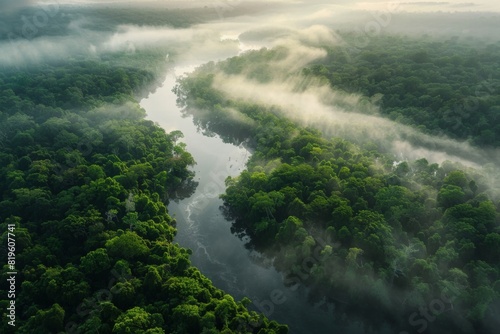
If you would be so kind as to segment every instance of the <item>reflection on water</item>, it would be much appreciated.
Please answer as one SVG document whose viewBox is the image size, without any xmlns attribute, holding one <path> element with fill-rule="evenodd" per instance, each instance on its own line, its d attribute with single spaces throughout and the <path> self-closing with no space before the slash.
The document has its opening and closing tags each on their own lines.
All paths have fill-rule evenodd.
<svg viewBox="0 0 500 334">
<path fill-rule="evenodd" d="M 250 271 L 253 275 L 262 277 L 266 282 L 270 280 L 270 276 L 274 276 L 271 280 L 280 281 L 281 277 L 276 271 L 254 264 L 249 252 L 243 247 L 243 242 L 230 233 L 230 222 L 224 219 L 219 208 L 223 204 L 218 195 L 223 193 L 225 189 L 224 181 L 229 176 L 236 176 L 243 170 L 250 153 L 242 145 L 238 146 L 224 143 L 218 135 L 207 137 L 197 130 L 191 117 L 183 117 L 181 111 L 176 105 L 176 95 L 170 91 L 175 84 L 176 77 L 184 71 L 190 70 L 194 67 L 177 68 L 168 75 L 163 85 L 147 98 L 141 101 L 141 106 L 148 112 L 148 119 L 155 121 L 167 131 L 179 130 L 185 135 L 180 141 L 186 143 L 186 148 L 193 156 L 197 164 L 194 168 L 196 175 L 194 180 L 198 183 L 195 193 L 189 198 L 172 202 L 169 206 L 169 211 L 177 220 L 177 232 L 176 241 L 183 246 L 193 250 L 192 263 L 199 268 L 220 287 L 232 293 L 237 299 L 249 294 L 248 285 L 241 284 L 242 278 Z"/>
<path fill-rule="evenodd" d="M 199 184 L 191 197 L 174 201 L 169 204 L 170 214 L 176 218 L 178 232 L 175 241 L 193 251 L 191 262 L 218 287 L 229 293 L 237 299 L 247 296 L 254 302 L 249 307 L 264 314 L 270 318 L 289 325 L 291 333 L 340 333 L 365 333 L 361 326 L 347 329 L 334 324 L 335 305 L 320 298 L 313 303 L 308 302 L 308 290 L 302 285 L 297 289 L 285 286 L 282 275 L 274 269 L 270 261 L 259 254 L 244 247 L 248 240 L 241 239 L 231 233 L 231 223 L 225 219 L 220 209 L 223 204 L 219 197 L 225 190 L 224 180 L 229 176 L 238 176 L 244 168 L 251 153 L 242 145 L 237 146 L 225 142 L 217 135 L 207 137 L 194 125 L 192 116 L 184 115 L 176 104 L 176 97 L 172 90 L 178 76 L 195 68 L 190 66 L 175 69 L 168 74 L 162 86 L 139 103 L 147 112 L 147 118 L 157 123 L 167 131 L 179 130 L 185 135 L 180 141 L 186 143 L 186 148 L 193 156 L 197 164 L 194 168 L 196 175 L 194 181 Z"/>
</svg>

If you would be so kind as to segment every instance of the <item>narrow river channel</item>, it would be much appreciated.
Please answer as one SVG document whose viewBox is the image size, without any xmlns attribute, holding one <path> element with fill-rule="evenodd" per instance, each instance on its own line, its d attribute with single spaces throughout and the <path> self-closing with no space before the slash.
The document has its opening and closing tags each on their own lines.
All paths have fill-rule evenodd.
<svg viewBox="0 0 500 334">
<path fill-rule="evenodd" d="M 334 305 L 323 301 L 313 305 L 307 301 L 307 291 L 303 286 L 294 291 L 284 285 L 282 275 L 274 269 L 269 260 L 263 259 L 258 253 L 245 249 L 245 241 L 232 234 L 230 230 L 231 223 L 224 218 L 220 209 L 222 202 L 219 197 L 225 190 L 224 181 L 227 176 L 236 176 L 243 170 L 250 155 L 249 151 L 243 147 L 225 143 L 219 136 L 209 137 L 198 131 L 191 117 L 183 117 L 180 109 L 176 104 L 176 97 L 172 90 L 175 84 L 177 76 L 194 69 L 194 66 L 175 68 L 168 73 L 163 85 L 139 103 L 147 112 L 147 118 L 157 123 L 167 131 L 180 130 L 184 135 L 183 141 L 197 163 L 193 169 L 196 173 L 195 180 L 199 183 L 193 195 L 186 199 L 176 202 L 172 201 L 168 207 L 170 214 L 177 219 L 177 235 L 175 241 L 194 252 L 191 257 L 192 264 L 197 267 L 220 288 L 230 294 L 238 300 L 246 296 L 253 300 L 250 308 L 263 313 L 270 318 L 289 325 L 291 334 L 322 333 L 365 333 L 361 328 L 340 328 L 333 323 Z"/>
</svg>

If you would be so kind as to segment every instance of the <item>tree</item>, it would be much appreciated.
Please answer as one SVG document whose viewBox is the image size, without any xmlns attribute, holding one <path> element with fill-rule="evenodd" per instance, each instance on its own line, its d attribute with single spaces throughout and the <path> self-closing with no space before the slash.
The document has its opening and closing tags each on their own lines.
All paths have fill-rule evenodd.
<svg viewBox="0 0 500 334">
<path fill-rule="evenodd" d="M 99 317 L 99 316 L 95 315 L 91 315 L 82 325 L 78 326 L 77 330 L 84 333 L 99 332 L 103 330 L 103 323 Z"/>
<path fill-rule="evenodd" d="M 458 204 L 462 203 L 465 199 L 465 194 L 461 188 L 455 185 L 444 185 L 439 191 L 437 198 L 437 200 L 440 206 L 446 209 Z"/>
<path fill-rule="evenodd" d="M 162 281 L 161 275 L 155 267 L 152 266 L 148 268 L 148 272 L 144 278 L 143 284 L 143 288 L 144 292 L 148 297 L 153 298 L 156 296 L 161 289 Z"/>
<path fill-rule="evenodd" d="M 177 331 L 185 333 L 199 333 L 201 328 L 200 324 L 201 322 L 201 318 L 198 306 L 196 305 L 181 304 L 177 306 L 173 309 L 173 321 Z"/>
<path fill-rule="evenodd" d="M 91 196 L 91 200 L 102 205 L 102 204 L 106 203 L 106 199 L 109 197 L 123 198 L 125 194 L 123 187 L 113 178 L 108 177 L 104 179 L 99 179 L 95 181 L 91 181 L 88 189 L 87 194 Z"/>
<path fill-rule="evenodd" d="M 237 306 L 232 297 L 226 294 L 221 301 L 220 300 L 215 308 L 214 313 L 216 318 L 217 328 L 227 328 L 230 319 L 234 318 L 237 312 Z"/>
<path fill-rule="evenodd" d="M 350 175 L 350 171 L 348 167 L 342 167 L 339 172 L 338 177 L 342 180 L 347 179 Z"/>
<path fill-rule="evenodd" d="M 65 313 L 64 309 L 57 303 L 52 305 L 50 309 L 42 312 L 43 322 L 44 327 L 53 332 L 58 332 L 62 330 L 64 325 L 64 321 Z"/>
<path fill-rule="evenodd" d="M 400 186 L 389 186 L 381 189 L 375 196 L 376 200 L 376 208 L 384 213 L 389 212 L 391 209 L 396 208 L 406 209 L 411 203 L 411 192 L 407 188 Z"/>
<path fill-rule="evenodd" d="M 409 173 L 410 169 L 408 162 L 404 161 L 400 163 L 399 163 L 396 168 L 395 170 L 395 174 L 401 177 L 404 177 Z"/>
<path fill-rule="evenodd" d="M 215 314 L 211 311 L 207 311 L 203 316 L 200 322 L 200 327 L 204 330 L 210 329 L 214 329 L 216 324 L 216 319 Z"/>
<path fill-rule="evenodd" d="M 138 295 L 138 292 L 135 286 L 139 286 L 140 290 L 140 281 L 134 278 L 127 280 L 121 280 L 117 282 L 113 287 L 111 287 L 110 291 L 113 297 L 112 301 L 115 305 L 121 309 L 126 309 L 132 307 L 137 302 L 136 299 Z"/>
<path fill-rule="evenodd" d="M 131 230 L 133 230 L 137 225 L 139 223 L 138 218 L 138 213 L 136 212 L 129 212 L 124 216 L 123 221 L 129 228 Z"/>
<path fill-rule="evenodd" d="M 349 251 L 346 257 L 346 262 L 349 267 L 353 268 L 357 268 L 362 266 L 362 260 L 358 259 L 364 252 L 362 249 L 358 248 L 349 248 Z"/>
<path fill-rule="evenodd" d="M 290 203 L 288 206 L 288 214 L 291 216 L 295 216 L 302 219 L 305 218 L 307 211 L 308 213 L 308 208 L 306 204 L 299 198 L 295 197 Z"/>
<path fill-rule="evenodd" d="M 453 185 L 459 187 L 463 189 L 467 186 L 468 182 L 467 178 L 464 172 L 462 171 L 456 171 L 458 170 L 450 172 L 444 179 L 443 182 L 446 185 Z"/>
<path fill-rule="evenodd" d="M 248 199 L 251 205 L 251 215 L 257 219 L 264 217 L 269 218 L 274 218 L 273 214 L 274 214 L 276 210 L 275 205 L 275 201 L 268 195 L 270 194 L 260 191 Z"/>
<path fill-rule="evenodd" d="M 485 256 L 491 263 L 495 263 L 500 257 L 500 234 L 498 233 L 489 233 L 485 238 L 484 240 L 483 249 Z"/>
<path fill-rule="evenodd" d="M 89 274 L 95 274 L 97 275 L 111 268 L 111 262 L 108 256 L 106 249 L 102 248 L 98 249 L 90 252 L 86 255 L 81 258 L 81 262 L 80 267 L 84 273 Z"/>
<path fill-rule="evenodd" d="M 391 228 L 385 221 L 383 215 L 372 211 L 364 210 L 354 217 L 352 221 L 355 232 L 353 233 L 354 239 L 354 243 L 358 245 L 365 251 L 366 257 L 379 263 L 383 263 L 387 261 L 390 254 L 388 251 L 393 245 L 394 241 Z"/>
<path fill-rule="evenodd" d="M 117 236 L 106 242 L 106 248 L 110 256 L 114 258 L 124 258 L 128 260 L 135 259 L 142 257 L 147 254 L 148 248 L 145 241 L 134 232 L 126 231 L 121 236 Z"/>
<path fill-rule="evenodd" d="M 347 202 L 343 201 L 342 201 L 339 206 L 334 209 L 331 215 L 332 223 L 333 226 L 342 226 L 348 223 L 353 215 L 353 211 L 351 207 L 349 206 Z"/>
<path fill-rule="evenodd" d="M 83 279 L 83 274 L 78 269 L 71 265 L 69 265 L 63 269 L 59 267 L 55 268 L 47 268 L 45 272 L 41 275 L 40 280 L 36 283 L 44 293 L 47 301 L 52 301 L 63 305 L 65 308 L 69 306 L 74 307 L 86 297 L 89 294 L 90 288 L 89 284 Z"/>
<path fill-rule="evenodd" d="M 190 297 L 199 295 L 203 290 L 200 285 L 195 279 L 187 277 L 177 276 L 179 277 L 172 277 L 168 279 L 165 285 L 167 292 L 171 299 L 172 305 L 178 305 L 183 303 L 187 301 Z"/>
<path fill-rule="evenodd" d="M 454 267 L 458 264 L 457 262 L 459 258 L 459 254 L 455 249 L 455 241 L 449 241 L 443 246 L 438 249 L 435 254 L 433 260 L 438 266 L 444 269 Z"/>
<path fill-rule="evenodd" d="M 280 225 L 279 231 L 276 235 L 276 240 L 277 240 L 286 244 L 293 240 L 294 237 L 296 232 L 299 228 L 303 226 L 302 221 L 298 218 L 294 216 L 290 216 L 284 220 Z"/>
<path fill-rule="evenodd" d="M 28 219 L 32 219 L 37 221 L 46 217 L 50 210 L 50 205 L 51 195 L 49 191 L 42 189 L 37 188 L 33 189 L 23 188 L 15 189 L 12 191 L 16 197 L 15 208 L 17 215 L 23 218 Z M 28 213 L 26 210 L 26 208 L 32 208 Z"/>
<path fill-rule="evenodd" d="M 112 332 L 119 334 L 128 334 L 132 333 L 145 334 L 148 330 L 152 329 L 160 331 L 156 333 L 165 333 L 161 328 L 157 328 L 156 324 L 152 323 L 153 318 L 150 314 L 140 307 L 133 307 L 122 314 L 117 318 L 116 322 L 113 327 Z M 154 333 L 153 331 L 148 333 Z"/>
</svg>

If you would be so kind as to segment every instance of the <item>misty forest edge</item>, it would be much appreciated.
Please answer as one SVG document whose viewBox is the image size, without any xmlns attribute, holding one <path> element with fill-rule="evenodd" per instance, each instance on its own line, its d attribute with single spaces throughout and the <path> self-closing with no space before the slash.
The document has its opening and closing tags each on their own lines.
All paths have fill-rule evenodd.
<svg viewBox="0 0 500 334">
<path fill-rule="evenodd" d="M 251 300 L 237 301 L 216 287 L 188 262 L 190 251 L 174 244 L 175 222 L 166 212 L 170 194 L 197 186 L 189 169 L 195 162 L 180 142 L 179 132 L 168 133 L 146 119 L 137 101 L 146 88 L 155 87 L 165 74 L 164 58 L 170 50 L 160 48 L 128 54 L 109 55 L 98 60 L 83 58 L 13 70 L 4 69 L 0 74 L 0 162 L 0 185 L 3 196 L 0 209 L 2 232 L 15 225 L 18 276 L 16 333 L 128 333 L 132 327 L 135 333 L 287 333 L 289 328 L 248 309 Z M 234 221 L 232 228 L 235 234 L 251 236 L 248 246 L 271 258 L 291 289 L 307 288 L 313 302 L 325 297 L 335 305 L 336 322 L 362 321 L 368 329 L 377 330 L 388 324 L 398 330 L 424 330 L 430 333 L 490 333 L 499 309 L 500 287 L 500 242 L 498 189 L 480 171 L 454 163 L 433 164 L 424 159 L 394 163 L 394 158 L 378 144 L 332 137 L 288 119 L 284 110 L 230 98 L 211 86 L 216 73 L 248 76 L 260 84 L 272 81 L 273 71 L 267 65 L 286 56 L 287 49 L 256 50 L 216 64 L 211 62 L 178 82 L 179 101 L 201 129 L 235 143 L 247 142 L 253 151 L 246 172 L 226 181 L 224 213 Z M 375 103 L 383 116 L 432 135 L 446 135 L 478 146 L 499 147 L 498 44 L 452 39 L 430 39 L 384 35 L 371 47 L 354 54 L 327 44 L 328 58 L 297 71 L 301 78 L 367 97 L 381 96 Z M 475 97 L 478 105 L 461 123 L 449 117 L 449 109 L 462 104 L 467 95 Z M 424 314 L 418 309 L 438 297 L 446 311 Z M 490 80 L 479 98 L 473 89 L 486 79 Z M 9 333 L 13 328 L 4 320 L 2 332 Z M 8 282 L 2 282 L 2 296 L 7 295 Z M 2 263 L 7 263 L 7 254 L 2 252 Z M 1 244 L 8 244 L 4 232 Z M 9 304 L 1 300 L 3 311 Z"/>
</svg>

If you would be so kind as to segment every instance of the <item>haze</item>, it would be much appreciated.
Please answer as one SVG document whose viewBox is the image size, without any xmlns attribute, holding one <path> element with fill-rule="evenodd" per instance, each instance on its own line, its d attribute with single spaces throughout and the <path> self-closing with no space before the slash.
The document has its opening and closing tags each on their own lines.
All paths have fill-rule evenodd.
<svg viewBox="0 0 500 334">
<path fill-rule="evenodd" d="M 392 142 L 391 152 L 408 159 L 424 157 L 439 163 L 448 159 L 459 161 L 472 167 L 488 162 L 491 156 L 497 164 L 498 150 L 492 154 L 446 138 L 437 138 L 421 135 L 425 142 L 441 148 L 437 152 L 400 140 L 400 133 L 415 133 L 415 131 L 382 118 L 355 113 L 347 113 L 339 107 L 332 108 L 339 98 L 355 109 L 362 96 L 347 96 L 325 87 L 310 87 L 300 94 L 293 90 L 300 77 L 283 84 L 283 74 L 290 75 L 312 61 L 320 59 L 326 55 L 321 45 L 335 45 L 346 46 L 334 29 L 359 31 L 367 36 L 366 43 L 347 47 L 361 48 L 370 43 L 370 36 L 388 32 L 402 31 L 412 34 L 428 33 L 435 35 L 447 34 L 447 30 L 442 30 L 443 20 L 453 35 L 474 36 L 482 38 L 495 38 L 493 32 L 499 31 L 500 23 L 499 17 L 492 13 L 500 10 L 500 5 L 495 1 L 477 1 L 466 3 L 460 1 L 434 2 L 336 1 L 332 3 L 324 1 L 186 1 L 164 1 L 133 3 L 126 1 L 22 1 L 13 5 L 11 1 L 2 0 L 1 4 L 9 11 L 14 11 L 27 4 L 36 4 L 35 8 L 55 8 L 54 22 L 66 16 L 71 18 L 66 33 L 59 36 L 45 36 L 43 25 L 33 38 L 10 38 L 0 44 L 0 66 L 7 67 L 30 66 L 46 61 L 56 61 L 78 55 L 97 57 L 110 52 L 133 52 L 139 49 L 164 46 L 176 54 L 175 63 L 186 66 L 199 65 L 207 61 L 224 59 L 245 50 L 279 46 L 285 47 L 291 51 L 282 69 L 281 76 L 275 77 L 272 83 L 261 85 L 247 80 L 243 77 L 220 78 L 216 82 L 216 86 L 232 96 L 251 100 L 261 104 L 275 104 L 280 106 L 292 117 L 309 125 L 317 126 L 330 135 L 359 136 L 355 133 L 369 133 L 369 139 L 386 141 L 390 132 L 390 138 L 399 138 Z M 93 17 L 73 14 L 74 5 L 108 5 L 112 2 L 120 6 L 148 7 L 157 6 L 172 8 L 198 6 L 206 7 L 213 17 L 212 21 L 181 30 L 169 27 L 123 24 L 110 31 L 96 31 L 92 29 Z M 250 13 L 233 19 L 229 13 L 242 6 Z M 372 114 L 378 112 L 372 106 Z M 468 20 L 463 20 L 463 15 L 467 15 Z M 19 25 L 23 27 L 24 17 Z"/>
</svg>

